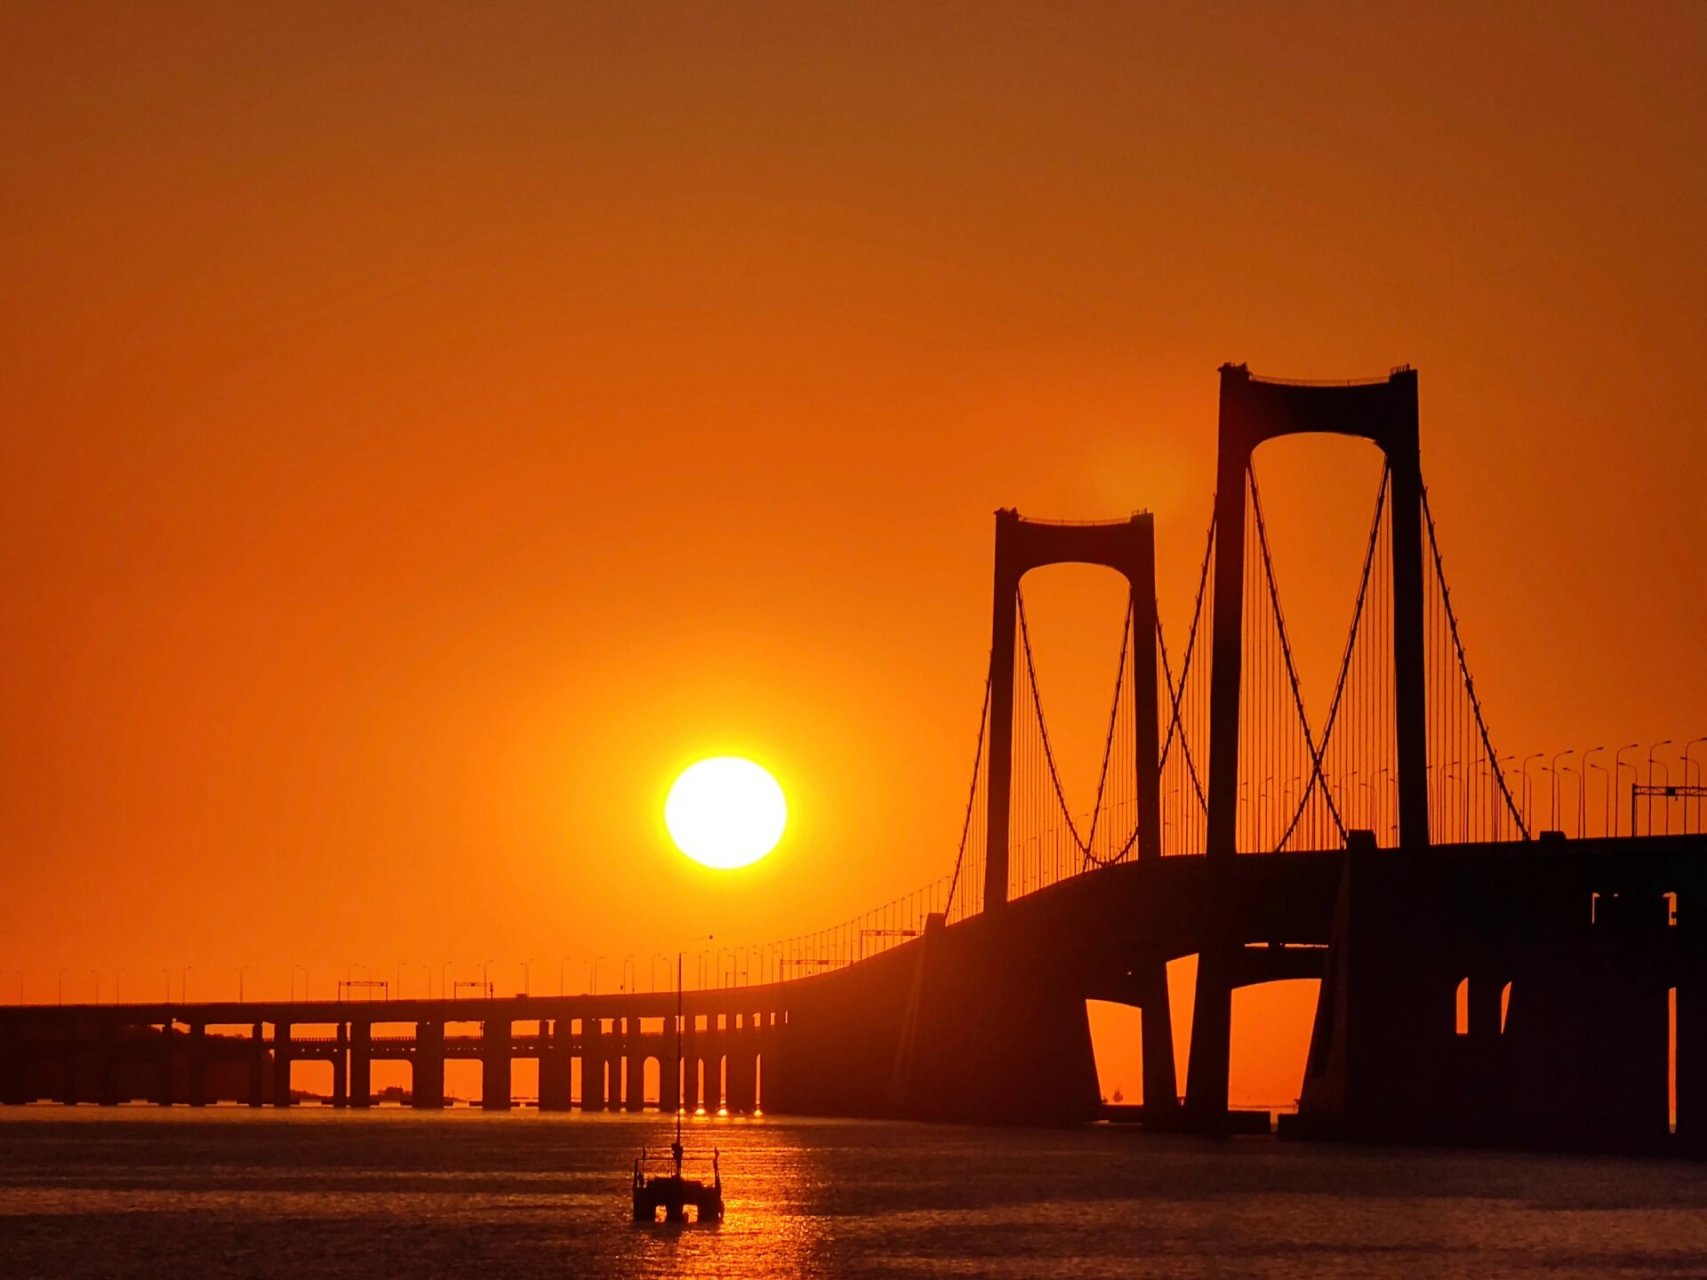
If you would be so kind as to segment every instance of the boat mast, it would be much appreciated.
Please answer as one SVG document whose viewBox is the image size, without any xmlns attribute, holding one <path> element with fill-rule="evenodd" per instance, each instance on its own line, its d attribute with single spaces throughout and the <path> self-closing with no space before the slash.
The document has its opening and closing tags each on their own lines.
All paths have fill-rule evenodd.
<svg viewBox="0 0 1707 1280">
<path fill-rule="evenodd" d="M 682 1100 L 683 1085 L 682 1026 L 683 1020 L 682 997 L 682 953 L 678 950 L 677 994 L 678 998 L 675 1025 L 676 1053 L 676 1068 L 678 1079 L 678 1105 L 676 1115 L 676 1138 L 677 1150 L 680 1150 L 683 1105 Z"/>
</svg>

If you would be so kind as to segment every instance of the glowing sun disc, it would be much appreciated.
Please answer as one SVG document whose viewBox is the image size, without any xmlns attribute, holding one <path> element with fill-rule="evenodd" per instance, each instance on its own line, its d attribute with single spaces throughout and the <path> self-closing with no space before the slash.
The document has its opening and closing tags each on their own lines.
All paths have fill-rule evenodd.
<svg viewBox="0 0 1707 1280">
<path fill-rule="evenodd" d="M 664 807 L 664 823 L 674 843 L 685 855 L 710 868 L 729 869 L 748 865 L 767 855 L 779 842 L 787 822 L 787 805 L 782 789 L 767 770 L 746 758 L 724 756 L 702 760 L 685 769 L 672 786 Z"/>
</svg>

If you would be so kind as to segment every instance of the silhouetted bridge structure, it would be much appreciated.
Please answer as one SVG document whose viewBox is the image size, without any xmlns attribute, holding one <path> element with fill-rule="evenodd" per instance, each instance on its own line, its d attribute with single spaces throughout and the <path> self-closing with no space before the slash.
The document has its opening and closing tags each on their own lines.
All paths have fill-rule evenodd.
<svg viewBox="0 0 1707 1280">
<path fill-rule="evenodd" d="M 686 993 L 683 1074 L 672 1072 L 674 995 L 4 1008 L 0 1013 L 0 1100 L 288 1102 L 291 1061 L 329 1058 L 338 1103 L 369 1105 L 374 1060 L 411 1061 L 415 1107 L 442 1106 L 447 1058 L 479 1059 L 487 1107 L 510 1106 L 512 1060 L 537 1058 L 541 1109 L 641 1107 L 651 1072 L 657 1105 L 998 1122 L 1075 1122 L 1102 1114 L 1085 1001 L 1112 1001 L 1142 1010 L 1143 1123 L 1160 1129 L 1226 1132 L 1233 991 L 1297 977 L 1321 982 L 1295 1128 L 1304 1135 L 1627 1150 L 1707 1151 L 1707 915 L 1707 836 L 1693 835 L 1703 798 L 1686 748 L 1680 784 L 1639 783 L 1666 820 L 1682 800 L 1681 835 L 1619 830 L 1622 747 L 1608 769 L 1585 751 L 1576 770 L 1544 765 L 1556 827 L 1568 776 L 1575 776 L 1576 837 L 1538 827 L 1528 764 L 1496 753 L 1461 639 L 1421 471 L 1415 372 L 1366 383 L 1303 384 L 1253 378 L 1242 365 L 1222 368 L 1218 485 L 1192 617 L 1177 658 L 1167 648 L 1157 605 L 1152 518 L 1064 525 L 998 512 L 990 669 L 959 853 L 947 885 L 878 916 L 792 940 L 777 972 L 810 976 Z M 1291 645 L 1252 456 L 1264 441 L 1315 431 L 1370 441 L 1385 457 L 1345 646 L 1331 697 L 1311 715 Z M 1075 813 L 1048 729 L 1021 584 L 1029 572 L 1066 561 L 1104 566 L 1125 577 L 1129 597 L 1095 799 Z M 1177 1081 L 1166 965 L 1198 957 L 1187 1078 Z M 1603 834 L 1589 836 L 1589 785 L 1602 772 Z"/>
</svg>

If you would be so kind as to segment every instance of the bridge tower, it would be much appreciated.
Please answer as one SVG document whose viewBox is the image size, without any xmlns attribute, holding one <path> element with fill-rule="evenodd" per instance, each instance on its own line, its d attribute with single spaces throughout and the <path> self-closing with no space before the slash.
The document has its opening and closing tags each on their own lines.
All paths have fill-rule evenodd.
<svg viewBox="0 0 1707 1280">
<path fill-rule="evenodd" d="M 1145 861 L 1161 857 L 1159 706 L 1154 521 L 1150 513 L 1140 512 L 1123 521 L 1068 523 L 1028 520 L 1011 508 L 996 512 L 985 867 L 984 912 L 1000 912 L 1008 898 L 1017 610 L 1020 582 L 1029 571 L 1054 564 L 1079 563 L 1109 568 L 1126 578 L 1131 599 L 1137 814 L 1137 857 Z M 1171 1021 L 1165 966 L 1157 965 L 1154 973 L 1138 975 L 1143 996 L 1142 1047 L 1145 1105 L 1173 1110 L 1177 1096 Z"/>
<path fill-rule="evenodd" d="M 1221 366 L 1215 534 L 1207 852 L 1212 867 L 1223 867 L 1236 853 L 1247 479 L 1253 453 L 1263 442 L 1294 434 L 1337 434 L 1369 440 L 1384 452 L 1390 472 L 1393 665 L 1400 847 L 1420 850 L 1429 844 L 1424 626 L 1423 523 L 1417 373 L 1406 366 L 1384 380 L 1342 384 L 1310 384 L 1254 378 L 1244 364 Z M 1201 952 L 1188 1068 L 1187 1117 L 1202 1127 L 1217 1128 L 1226 1110 L 1230 1037 L 1231 943 Z"/>
</svg>

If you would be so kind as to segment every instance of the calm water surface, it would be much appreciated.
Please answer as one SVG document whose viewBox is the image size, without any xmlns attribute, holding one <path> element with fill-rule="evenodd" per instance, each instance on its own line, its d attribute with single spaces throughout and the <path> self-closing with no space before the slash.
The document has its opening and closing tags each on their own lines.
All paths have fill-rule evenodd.
<svg viewBox="0 0 1707 1280">
<path fill-rule="evenodd" d="M 1000 1131 L 891 1123 L 779 1120 L 696 1122 L 689 1149 L 722 1148 L 729 1220 L 719 1228 L 636 1227 L 628 1221 L 627 1176 L 638 1147 L 668 1143 L 668 1125 L 652 1117 L 472 1113 L 183 1111 L 16 1108 L 0 1113 L 0 1276 L 304 1276 L 689 1277 L 985 1276 L 1022 1278 L 1161 1276 L 1707 1276 L 1707 1168 L 1669 1162 L 1303 1146 L 1260 1138 L 1213 1143 L 1102 1127 L 1071 1131 Z"/>
</svg>

